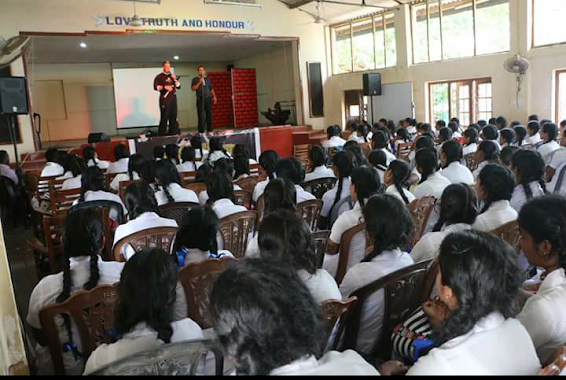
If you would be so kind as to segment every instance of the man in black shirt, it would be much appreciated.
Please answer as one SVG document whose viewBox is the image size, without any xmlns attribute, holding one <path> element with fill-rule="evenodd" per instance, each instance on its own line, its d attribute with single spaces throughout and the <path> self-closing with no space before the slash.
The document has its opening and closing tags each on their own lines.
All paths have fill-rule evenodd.
<svg viewBox="0 0 566 380">
<path fill-rule="evenodd" d="M 154 90 L 161 92 L 159 102 L 160 106 L 161 116 L 159 127 L 159 136 L 179 134 L 179 130 L 177 120 L 177 108 L 176 89 L 180 89 L 180 84 L 176 76 L 170 71 L 171 65 L 169 61 L 165 61 L 163 64 L 163 72 L 156 77 L 154 81 Z M 169 128 L 167 134 L 167 125 L 169 122 Z"/>
<path fill-rule="evenodd" d="M 197 98 L 197 109 L 199 121 L 198 127 L 199 133 L 204 133 L 205 128 L 207 132 L 212 132 L 213 127 L 212 120 L 212 107 L 211 100 L 215 105 L 218 101 L 210 80 L 206 75 L 206 71 L 204 66 L 198 66 L 198 76 L 192 79 L 192 90 L 196 92 Z"/>
</svg>

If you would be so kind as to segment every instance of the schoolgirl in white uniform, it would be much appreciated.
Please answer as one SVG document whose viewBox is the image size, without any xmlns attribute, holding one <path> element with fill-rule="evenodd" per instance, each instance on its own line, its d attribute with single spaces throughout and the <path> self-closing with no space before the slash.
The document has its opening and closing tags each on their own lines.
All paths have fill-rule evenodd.
<svg viewBox="0 0 566 380">
<path fill-rule="evenodd" d="M 93 147 L 89 146 L 83 148 L 82 153 L 83 158 L 88 166 L 97 166 L 104 170 L 109 168 L 110 162 L 101 160 L 98 159 L 98 156 L 96 151 Z"/>
<path fill-rule="evenodd" d="M 198 203 L 198 198 L 196 194 L 193 190 L 183 188 L 180 184 L 180 177 L 175 165 L 169 160 L 163 160 L 156 163 L 155 167 L 156 171 L 156 182 L 160 190 L 155 193 L 156 200 L 159 206 L 169 203 L 182 202 L 187 202 Z"/>
<path fill-rule="evenodd" d="M 109 165 L 107 170 L 107 174 L 122 173 L 126 173 L 128 170 L 129 154 L 126 145 L 122 144 L 118 144 L 114 149 L 114 153 L 115 161 Z"/>
<path fill-rule="evenodd" d="M 257 183 L 253 191 L 253 201 L 256 203 L 263 193 L 265 188 L 271 179 L 273 179 L 276 177 L 275 173 L 275 169 L 276 165 L 279 160 L 279 156 L 276 151 L 272 150 L 266 150 L 260 155 L 259 159 L 259 163 L 268 178 L 265 180 Z"/>
<path fill-rule="evenodd" d="M 468 128 L 464 133 L 464 138 L 463 155 L 464 157 L 477 151 L 478 135 L 478 131 L 474 128 Z"/>
<path fill-rule="evenodd" d="M 475 181 L 472 172 L 465 166 L 460 163 L 463 157 L 462 153 L 462 149 L 459 143 L 455 141 L 447 141 L 441 148 L 440 158 L 443 168 L 440 174 L 449 180 L 453 184 L 460 183 L 464 183 L 469 185 L 473 185 Z"/>
<path fill-rule="evenodd" d="M 69 170 L 72 174 L 72 178 L 66 179 L 63 183 L 61 189 L 63 190 L 80 189 L 82 185 L 82 173 L 88 168 L 83 159 L 75 155 L 70 155 L 68 161 Z"/>
<path fill-rule="evenodd" d="M 195 149 L 189 146 L 185 146 L 181 152 L 182 163 L 176 166 L 179 173 L 186 172 L 196 172 L 201 165 L 202 167 L 202 162 L 196 161 L 196 153 Z"/>
<path fill-rule="evenodd" d="M 413 192 L 416 198 L 419 199 L 428 196 L 432 196 L 439 200 L 445 188 L 452 183 L 438 171 L 439 167 L 439 162 L 437 150 L 427 149 L 422 149 L 416 152 L 416 165 L 417 169 L 421 175 L 421 179 L 419 184 Z"/>
<path fill-rule="evenodd" d="M 478 177 L 481 172 L 485 166 L 491 163 L 498 163 L 500 151 L 497 145 L 495 145 L 493 141 L 489 140 L 490 141 L 482 141 L 478 146 L 476 153 L 475 159 L 479 163 L 477 167 L 473 172 L 475 182 L 477 183 Z"/>
<path fill-rule="evenodd" d="M 334 125 L 327 128 L 327 134 L 328 140 L 324 141 L 322 144 L 325 149 L 336 148 L 342 148 L 345 144 L 346 142 L 347 141 L 340 137 L 341 133 L 340 128 L 338 125 Z"/>
<path fill-rule="evenodd" d="M 210 197 L 211 206 L 220 220 L 236 213 L 247 211 L 247 209 L 243 206 L 237 205 L 232 201 L 233 197 L 234 185 L 223 170 L 217 170 L 210 174 L 206 182 L 207 188 L 207 192 Z"/>
<path fill-rule="evenodd" d="M 320 215 L 319 227 L 322 229 L 327 228 L 332 211 L 341 200 L 350 195 L 350 177 L 353 169 L 353 165 L 350 153 L 346 151 L 341 151 L 336 153 L 335 153 L 332 159 L 333 163 L 333 171 L 338 179 L 336 185 L 331 189 L 324 193 L 322 198 L 323 204 Z"/>
<path fill-rule="evenodd" d="M 37 341 L 45 341 L 44 333 L 39 318 L 39 312 L 43 307 L 63 302 L 77 292 L 84 290 L 90 290 L 98 285 L 113 284 L 119 281 L 124 264 L 115 262 L 104 262 L 100 256 L 101 252 L 104 231 L 102 221 L 99 213 L 92 209 L 85 209 L 76 211 L 68 215 L 65 221 L 63 239 L 62 272 L 44 277 L 35 287 L 30 297 L 27 322 L 33 329 L 33 333 L 40 336 Z M 84 360 L 80 354 L 82 347 L 80 336 L 76 327 L 69 319 L 65 320 L 61 317 L 57 317 L 55 321 L 57 326 L 60 342 L 69 349 L 63 353 L 63 360 L 67 374 L 79 375 L 83 372 Z M 36 351 L 39 374 L 43 375 L 54 374 L 53 366 L 48 348 L 38 344 Z"/>
<path fill-rule="evenodd" d="M 538 147 L 538 151 L 541 155 L 547 165 L 551 163 L 553 153 L 560 149 L 560 146 L 556 140 L 558 137 L 558 128 L 554 123 L 548 123 L 543 125 L 541 132 L 541 137 L 544 142 Z"/>
<path fill-rule="evenodd" d="M 120 182 L 125 181 L 140 180 L 140 173 L 142 173 L 143 168 L 146 163 L 146 159 L 140 154 L 135 154 L 130 156 L 128 162 L 128 173 L 120 173 L 115 176 L 110 184 L 110 188 L 117 192 L 119 191 L 119 186 Z"/>
<path fill-rule="evenodd" d="M 304 182 L 307 182 L 323 178 L 336 178 L 334 171 L 326 166 L 327 162 L 327 157 L 326 150 L 318 145 L 313 146 L 309 152 L 309 158 L 312 170 L 311 172 L 306 174 Z"/>
<path fill-rule="evenodd" d="M 546 191 L 546 186 L 543 178 L 544 172 L 545 164 L 540 154 L 536 151 L 526 150 L 522 149 L 513 154 L 512 159 L 512 169 L 515 175 L 515 181 L 517 185 L 514 189 L 510 204 L 518 213 L 521 208 L 528 200 L 544 195 Z"/>
<path fill-rule="evenodd" d="M 295 185 L 297 196 L 297 204 L 310 200 L 316 200 L 315 196 L 308 192 L 303 189 L 300 185 L 304 180 L 305 173 L 302 164 L 298 159 L 294 157 L 289 157 L 281 160 L 277 163 L 275 172 L 278 178 L 286 178 Z"/>
<path fill-rule="evenodd" d="M 417 198 L 407 188 L 410 175 L 410 169 L 408 163 L 402 160 L 394 160 L 389 166 L 384 176 L 384 183 L 386 187 L 386 193 L 397 197 L 407 205 L 414 201 Z"/>
<path fill-rule="evenodd" d="M 223 147 L 222 143 L 220 139 L 216 137 L 212 137 L 209 142 L 210 150 L 209 154 L 203 157 L 203 162 L 207 162 L 214 163 L 217 159 L 223 158 L 232 159 L 232 157 Z"/>
</svg>

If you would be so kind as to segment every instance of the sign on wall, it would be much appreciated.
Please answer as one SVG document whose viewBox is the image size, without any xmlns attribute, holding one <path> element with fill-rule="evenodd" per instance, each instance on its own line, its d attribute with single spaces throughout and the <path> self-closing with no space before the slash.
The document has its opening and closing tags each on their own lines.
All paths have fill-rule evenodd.
<svg viewBox="0 0 566 380">
<path fill-rule="evenodd" d="M 189 29 L 222 29 L 245 30 L 254 30 L 254 22 L 247 20 L 232 20 L 210 19 L 167 18 L 139 17 L 142 22 L 142 27 L 171 27 Z M 105 15 L 107 16 L 95 15 L 96 27 L 113 26 L 117 26 L 132 27 L 131 22 L 132 16 L 123 16 Z"/>
</svg>

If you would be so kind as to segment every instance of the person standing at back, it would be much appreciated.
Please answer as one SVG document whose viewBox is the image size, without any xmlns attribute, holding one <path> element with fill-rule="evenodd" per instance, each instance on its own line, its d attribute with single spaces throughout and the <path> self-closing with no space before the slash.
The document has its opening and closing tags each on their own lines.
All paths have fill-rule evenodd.
<svg viewBox="0 0 566 380">
<path fill-rule="evenodd" d="M 198 129 L 201 134 L 205 132 L 209 133 L 212 132 L 213 128 L 212 103 L 217 104 L 217 97 L 210 80 L 207 76 L 206 70 L 204 66 L 200 65 L 197 69 L 198 76 L 192 79 L 192 90 L 196 92 L 198 119 L 199 120 Z"/>
</svg>

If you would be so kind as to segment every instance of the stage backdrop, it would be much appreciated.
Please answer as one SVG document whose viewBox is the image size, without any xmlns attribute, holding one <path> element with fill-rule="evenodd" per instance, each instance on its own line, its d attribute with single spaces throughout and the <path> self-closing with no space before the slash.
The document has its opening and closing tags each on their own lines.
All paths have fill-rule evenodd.
<svg viewBox="0 0 566 380">
<path fill-rule="evenodd" d="M 153 68 L 141 68 L 113 69 L 114 94 L 116 109 L 117 128 L 150 127 L 159 125 L 160 119 L 159 101 L 158 93 L 152 89 L 153 83 L 156 76 L 163 71 L 161 67 Z"/>
</svg>

